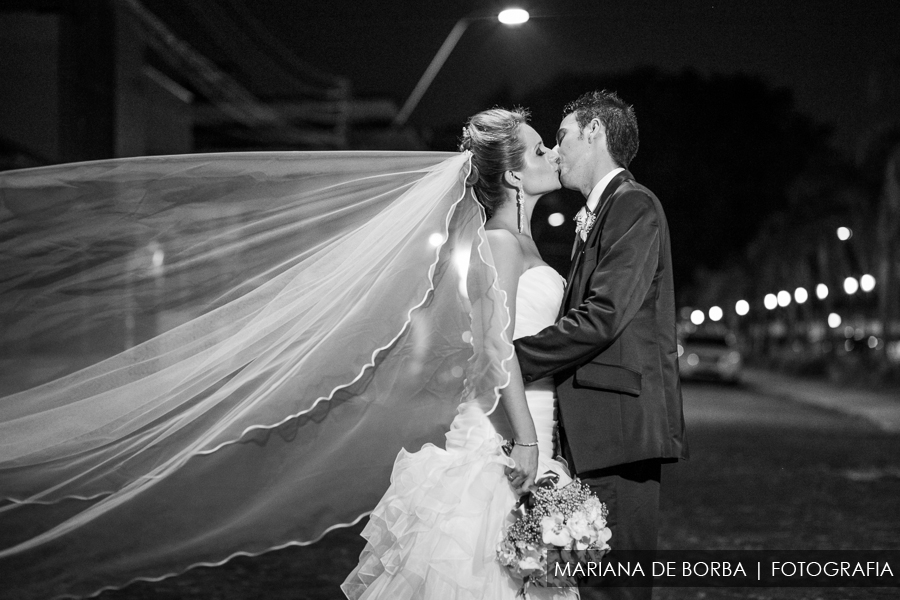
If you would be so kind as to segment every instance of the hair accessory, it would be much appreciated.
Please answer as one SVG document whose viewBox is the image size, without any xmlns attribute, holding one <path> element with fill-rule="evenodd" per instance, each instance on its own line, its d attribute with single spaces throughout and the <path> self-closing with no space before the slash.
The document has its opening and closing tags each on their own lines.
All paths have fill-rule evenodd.
<svg viewBox="0 0 900 600">
<path fill-rule="evenodd" d="M 470 150 L 471 142 L 471 134 L 468 125 L 462 127 L 462 135 L 460 145 L 460 149 Z"/>
</svg>

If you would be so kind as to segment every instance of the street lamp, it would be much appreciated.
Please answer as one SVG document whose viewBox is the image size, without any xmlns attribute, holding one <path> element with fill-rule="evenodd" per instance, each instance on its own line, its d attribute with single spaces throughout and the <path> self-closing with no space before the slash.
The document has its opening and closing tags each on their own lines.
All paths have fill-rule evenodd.
<svg viewBox="0 0 900 600">
<path fill-rule="evenodd" d="M 519 25 L 528 21 L 530 17 L 529 13 L 526 10 L 517 8 L 509 8 L 511 9 L 506 9 L 500 12 L 497 18 L 502 23 L 506 25 Z"/>
<path fill-rule="evenodd" d="M 399 112 L 394 119 L 393 127 L 402 127 L 406 122 L 470 23 L 484 17 L 476 17 L 466 16 L 457 21 Z M 508 26 L 516 26 L 528 21 L 529 15 L 526 10 L 515 8 L 502 10 L 497 17 L 500 22 Z"/>
<path fill-rule="evenodd" d="M 875 278 L 869 274 L 863 274 L 860 279 L 860 287 L 863 292 L 871 292 L 874 288 L 876 284 Z"/>
<path fill-rule="evenodd" d="M 791 296 L 789 292 L 784 290 L 778 292 L 776 299 L 778 305 L 782 307 L 786 307 L 790 304 L 791 300 Z"/>
</svg>

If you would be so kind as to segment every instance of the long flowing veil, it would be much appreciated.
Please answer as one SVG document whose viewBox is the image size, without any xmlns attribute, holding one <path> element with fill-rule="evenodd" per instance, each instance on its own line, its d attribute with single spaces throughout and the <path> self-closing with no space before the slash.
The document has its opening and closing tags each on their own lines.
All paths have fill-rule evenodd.
<svg viewBox="0 0 900 600">
<path fill-rule="evenodd" d="M 234 556 L 316 541 L 332 528 L 359 521 L 384 493 L 397 451 L 441 441 L 461 402 L 478 402 L 491 412 L 509 376 L 505 364 L 513 350 L 503 333 L 509 319 L 484 234 L 483 213 L 464 183 L 470 166 L 467 154 L 411 153 L 284 152 L 123 159 L 0 173 L 0 569 L 4 594 L 16 599 L 87 596 L 137 580 L 164 578 L 193 566 L 219 564 Z"/>
</svg>

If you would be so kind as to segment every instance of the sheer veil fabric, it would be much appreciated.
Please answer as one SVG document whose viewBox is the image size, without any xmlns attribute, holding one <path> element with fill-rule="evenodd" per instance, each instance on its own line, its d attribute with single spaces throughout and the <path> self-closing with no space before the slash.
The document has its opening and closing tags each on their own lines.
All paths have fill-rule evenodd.
<svg viewBox="0 0 900 600">
<path fill-rule="evenodd" d="M 507 380 L 512 347 L 504 332 L 509 319 L 483 229 L 484 213 L 464 183 L 470 167 L 468 154 L 376 152 L 288 152 L 123 159 L 0 173 L 0 435 L 0 569 L 4 574 L 3 598 L 85 597 L 141 579 L 161 579 L 195 566 L 220 564 L 232 557 L 314 542 L 332 528 L 354 523 L 367 514 L 389 486 L 391 468 L 400 448 L 414 451 L 427 442 L 440 444 L 462 402 L 474 402 L 491 413 Z"/>
</svg>

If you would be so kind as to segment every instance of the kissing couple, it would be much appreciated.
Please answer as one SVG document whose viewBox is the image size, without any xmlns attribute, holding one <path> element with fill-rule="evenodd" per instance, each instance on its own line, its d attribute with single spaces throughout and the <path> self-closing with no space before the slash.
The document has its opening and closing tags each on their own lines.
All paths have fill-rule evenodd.
<svg viewBox="0 0 900 600">
<path fill-rule="evenodd" d="M 638 129 L 634 111 L 613 92 L 589 92 L 566 106 L 552 149 L 527 122 L 527 111 L 492 109 L 473 115 L 464 127 L 460 150 L 471 154 L 471 172 L 466 182 L 486 213 L 486 237 L 510 316 L 505 335 L 516 342 L 514 358 L 509 364 L 509 384 L 501 390 L 499 407 L 487 416 L 478 403 L 462 404 L 443 448 L 428 444 L 416 453 L 401 452 L 394 467 L 391 486 L 370 517 L 362 536 L 369 540 L 357 567 L 342 587 L 350 598 L 432 598 L 513 599 L 521 586 L 495 560 L 496 535 L 511 525 L 510 508 L 541 474 L 554 473 L 562 486 L 575 474 L 607 505 L 613 550 L 656 550 L 661 464 L 687 457 L 677 356 L 673 276 L 668 225 L 660 201 L 626 169 L 638 150 Z M 542 259 L 531 233 L 531 213 L 542 196 L 561 187 L 581 192 L 586 201 L 577 214 L 571 266 L 565 280 Z M 578 598 L 577 588 L 530 588 L 532 598 Z M 651 588 L 603 588 L 609 598 L 650 598 Z M 508 458 L 500 449 L 498 434 L 513 443 Z M 602 580 L 589 583 L 602 589 Z"/>
<path fill-rule="evenodd" d="M 626 169 L 639 148 L 635 111 L 612 92 L 589 92 L 566 106 L 552 147 L 545 144 L 522 110 L 489 109 L 468 119 L 457 154 L 417 153 L 276 152 L 136 158 L 0 173 L 4 220 L 0 224 L 0 271 L 8 274 L 0 294 L 5 319 L 0 346 L 18 349 L 25 364 L 43 348 L 76 349 L 79 360 L 138 315 L 146 339 L 82 368 L 46 369 L 55 378 L 0 398 L 0 569 L 14 598 L 85 597 L 138 580 L 159 580 L 191 568 L 315 541 L 368 515 L 365 550 L 342 588 L 349 598 L 513 599 L 523 586 L 498 560 L 497 550 L 518 499 L 549 473 L 564 487 L 576 476 L 606 505 L 611 551 L 656 549 L 661 465 L 687 457 L 676 351 L 674 290 L 668 226 L 659 200 Z M 531 215 L 540 197 L 563 186 L 583 194 L 567 278 L 544 262 L 531 235 Z M 597 580 L 597 593 L 617 598 L 650 598 L 652 589 L 605 587 Z M 533 598 L 577 598 L 578 588 L 529 588 Z"/>
</svg>

